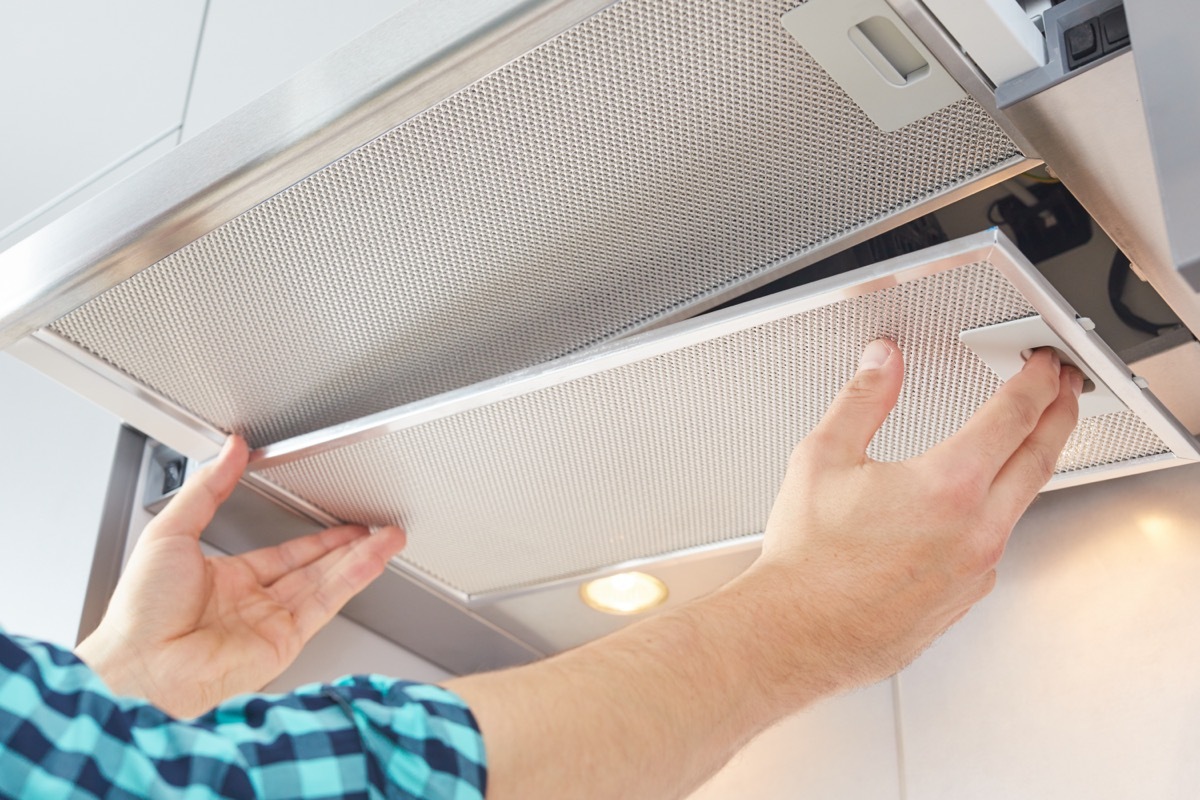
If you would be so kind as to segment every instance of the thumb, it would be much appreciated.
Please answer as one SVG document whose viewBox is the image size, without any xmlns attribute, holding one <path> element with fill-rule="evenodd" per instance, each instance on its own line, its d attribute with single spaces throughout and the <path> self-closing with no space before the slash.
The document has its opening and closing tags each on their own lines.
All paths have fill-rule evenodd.
<svg viewBox="0 0 1200 800">
<path fill-rule="evenodd" d="M 903 359 L 896 344 L 889 339 L 878 339 L 867 345 L 860 358 L 858 370 L 854 376 L 842 389 L 812 434 L 815 438 L 823 455 L 840 463 L 862 463 L 866 458 L 865 451 L 871 440 L 895 405 L 899 394 L 903 378 Z"/>
</svg>

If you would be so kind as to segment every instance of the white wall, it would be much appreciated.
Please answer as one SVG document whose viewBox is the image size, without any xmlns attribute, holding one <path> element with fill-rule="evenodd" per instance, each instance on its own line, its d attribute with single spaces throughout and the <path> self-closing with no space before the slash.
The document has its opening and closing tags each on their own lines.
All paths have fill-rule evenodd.
<svg viewBox="0 0 1200 800">
<path fill-rule="evenodd" d="M 0 353 L 0 540 L 0 623 L 8 632 L 32 636 L 70 647 L 74 645 L 120 423 L 117 419 L 5 353 Z"/>
<path fill-rule="evenodd" d="M 1044 494 L 1018 525 L 1000 567 L 996 590 L 893 682 L 823 703 L 762 735 L 691 800 L 862 800 L 1075 800 L 1195 800 L 1200 790 L 1200 464 Z"/>
</svg>

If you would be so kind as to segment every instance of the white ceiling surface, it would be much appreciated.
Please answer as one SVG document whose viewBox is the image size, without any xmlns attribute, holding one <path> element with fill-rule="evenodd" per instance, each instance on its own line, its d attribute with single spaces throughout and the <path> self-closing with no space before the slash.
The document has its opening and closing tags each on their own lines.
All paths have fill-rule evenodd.
<svg viewBox="0 0 1200 800">
<path fill-rule="evenodd" d="M 394 14 L 404 12 L 415 15 L 414 25 L 426 25 L 424 9 L 439 6 L 420 0 L 358 0 L 348 3 L 333 3 L 328 0 L 210 0 L 183 132 L 188 139 L 270 90 L 316 60 L 355 39 Z"/>
<path fill-rule="evenodd" d="M 1200 644 L 1200 466 L 1187 466 L 1043 495 L 1018 526 L 1001 565 L 996 591 L 900 677 L 903 740 L 908 780 L 907 800 L 934 798 L 1056 798 L 1190 800 L 1200 795 L 1200 760 L 1197 756 L 1197 726 L 1200 721 L 1200 683 L 1196 677 Z"/>
<path fill-rule="evenodd" d="M 0 510 L 4 521 L 0 531 L 0 627 L 11 633 L 28 635 L 71 648 L 75 644 L 119 428 L 119 420 L 9 355 L 0 351 Z"/>
<path fill-rule="evenodd" d="M 77 187 L 81 180 L 115 167 L 180 125 L 205 0 L 181 0 L 165 3 L 154 0 L 113 0 L 103 3 L 71 0 L 60 3 L 6 3 L 0 20 L 0 104 L 7 124 L 0 127 L 0 239 L 19 221 Z"/>
</svg>

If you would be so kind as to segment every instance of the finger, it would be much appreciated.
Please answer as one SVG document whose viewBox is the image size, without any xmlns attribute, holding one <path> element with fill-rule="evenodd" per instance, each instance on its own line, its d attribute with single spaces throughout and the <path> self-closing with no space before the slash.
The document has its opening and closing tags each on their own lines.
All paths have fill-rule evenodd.
<svg viewBox="0 0 1200 800">
<path fill-rule="evenodd" d="M 277 600 L 291 610 L 302 640 L 306 641 L 339 612 L 344 605 L 383 572 L 389 559 L 401 551 L 405 543 L 405 535 L 401 527 L 389 526 L 369 536 L 360 538 L 329 553 L 305 567 L 284 577 L 271 589 Z"/>
<path fill-rule="evenodd" d="M 992 485 L 991 500 L 1007 511 L 1013 520 L 1020 516 L 1052 476 L 1059 456 L 1078 421 L 1078 397 L 1083 385 L 1083 375 L 1077 368 L 1067 366 L 1062 368 L 1058 397 L 1042 415 L 1039 423 L 1001 469 Z"/>
<path fill-rule="evenodd" d="M 311 563 L 331 552 L 351 542 L 369 535 L 369 531 L 363 526 L 348 525 L 329 528 L 319 532 L 287 541 L 277 546 L 262 548 L 236 557 L 251 569 L 260 585 L 269 586 L 286 575 Z"/>
<path fill-rule="evenodd" d="M 1033 354 L 1019 373 L 1007 381 L 972 417 L 958 432 L 928 451 L 928 458 L 943 461 L 947 470 L 959 471 L 972 464 L 983 486 L 990 486 L 998 473 L 1038 424 L 1044 412 L 1059 394 L 1060 362 L 1057 353 L 1044 347 Z"/>
<path fill-rule="evenodd" d="M 820 422 L 807 439 L 823 457 L 834 459 L 836 463 L 856 464 L 864 462 L 866 448 L 896 403 L 903 379 L 903 358 L 896 344 L 888 339 L 877 339 L 869 344 L 862 353 L 857 373 L 842 389 Z"/>
<path fill-rule="evenodd" d="M 240 436 L 232 435 L 226 441 L 219 455 L 189 478 L 179 492 L 146 528 L 142 538 L 150 539 L 174 536 L 189 536 L 197 539 L 212 519 L 217 509 L 233 492 L 247 464 L 248 450 L 246 443 Z"/>
</svg>

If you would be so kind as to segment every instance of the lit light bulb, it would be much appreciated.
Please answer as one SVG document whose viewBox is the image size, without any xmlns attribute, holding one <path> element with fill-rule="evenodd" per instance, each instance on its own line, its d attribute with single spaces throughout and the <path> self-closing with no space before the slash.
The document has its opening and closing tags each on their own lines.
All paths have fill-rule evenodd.
<svg viewBox="0 0 1200 800">
<path fill-rule="evenodd" d="M 664 602 L 668 594 L 668 590 L 665 584 L 657 578 L 642 572 L 625 572 L 597 579 L 584 584 L 580 590 L 582 599 L 592 608 L 610 614 L 630 615 L 643 612 Z"/>
</svg>

